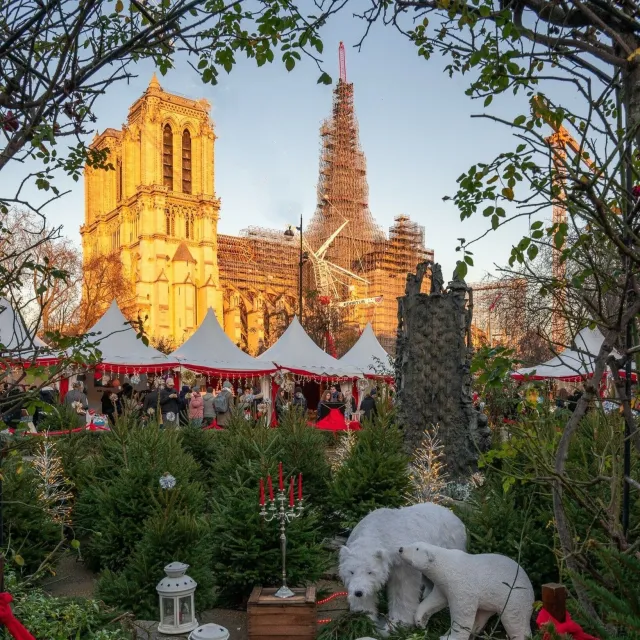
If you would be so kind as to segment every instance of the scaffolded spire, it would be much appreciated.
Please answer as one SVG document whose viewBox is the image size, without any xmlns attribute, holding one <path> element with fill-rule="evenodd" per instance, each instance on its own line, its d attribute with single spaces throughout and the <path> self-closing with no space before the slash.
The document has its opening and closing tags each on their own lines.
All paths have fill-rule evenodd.
<svg viewBox="0 0 640 640">
<path fill-rule="evenodd" d="M 335 88 L 332 116 L 321 125 L 321 152 L 317 207 L 306 234 L 315 250 L 343 224 L 349 222 L 335 239 L 326 254 L 326 259 L 347 270 L 357 272 L 362 270 L 364 256 L 376 248 L 376 243 L 385 243 L 385 234 L 375 222 L 368 207 L 368 188 L 366 176 L 366 161 L 359 142 L 358 127 L 353 104 L 353 84 L 346 82 L 346 65 L 344 55 L 344 47 L 341 42 L 339 51 L 340 67 L 340 78 Z"/>
</svg>

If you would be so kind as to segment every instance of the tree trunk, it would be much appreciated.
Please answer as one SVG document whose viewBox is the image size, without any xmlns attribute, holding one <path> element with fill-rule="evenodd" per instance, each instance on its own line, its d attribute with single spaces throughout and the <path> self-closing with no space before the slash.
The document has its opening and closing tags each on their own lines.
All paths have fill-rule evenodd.
<svg viewBox="0 0 640 640">
<path fill-rule="evenodd" d="M 428 295 L 419 292 L 428 264 L 423 262 L 417 269 L 417 275 L 409 274 L 405 296 L 399 299 L 396 369 L 398 416 L 404 435 L 406 449 L 411 453 L 421 444 L 424 430 L 439 424 L 448 471 L 454 477 L 465 476 L 477 468 L 478 451 L 476 443 L 477 415 L 472 405 L 470 368 L 471 360 L 470 336 L 471 311 L 467 302 L 468 289 L 463 281 L 453 280 L 445 293 L 440 290 L 439 265 L 433 266 L 432 293 Z"/>
</svg>

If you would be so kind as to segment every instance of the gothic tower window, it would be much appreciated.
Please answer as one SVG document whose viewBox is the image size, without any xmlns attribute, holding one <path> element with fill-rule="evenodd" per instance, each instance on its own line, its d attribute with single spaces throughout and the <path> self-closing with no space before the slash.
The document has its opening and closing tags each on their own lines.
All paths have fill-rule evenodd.
<svg viewBox="0 0 640 640">
<path fill-rule="evenodd" d="M 165 210 L 166 228 L 166 236 L 175 236 L 175 214 L 167 209 Z"/>
<path fill-rule="evenodd" d="M 163 131 L 163 184 L 171 190 L 173 190 L 173 133 L 170 125 L 166 124 Z"/>
<path fill-rule="evenodd" d="M 185 233 L 186 239 L 190 239 L 193 240 L 195 236 L 194 231 L 194 218 L 193 214 L 186 213 L 185 216 Z"/>
<path fill-rule="evenodd" d="M 189 131 L 185 129 L 182 136 L 182 189 L 183 193 L 192 194 L 192 176 L 191 153 L 191 137 Z"/>
</svg>

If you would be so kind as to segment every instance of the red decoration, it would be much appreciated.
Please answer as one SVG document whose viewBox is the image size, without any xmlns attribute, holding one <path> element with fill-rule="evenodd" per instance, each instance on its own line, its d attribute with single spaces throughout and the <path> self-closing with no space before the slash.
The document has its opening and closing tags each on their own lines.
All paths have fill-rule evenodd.
<svg viewBox="0 0 640 640">
<path fill-rule="evenodd" d="M 635 185 L 632 189 L 632 195 L 636 198 L 640 197 L 640 185 Z"/>
<path fill-rule="evenodd" d="M 290 485 L 289 502 L 289 506 L 292 507 L 294 506 L 294 477 L 292 476 L 290 480 Z"/>
<path fill-rule="evenodd" d="M 267 481 L 270 501 L 274 501 L 274 496 L 272 482 L 271 476 L 269 474 Z"/>
<path fill-rule="evenodd" d="M 262 478 L 260 480 L 260 496 L 259 498 L 260 502 L 260 506 L 264 506 L 265 502 L 265 495 L 264 482 Z"/>
<path fill-rule="evenodd" d="M 302 490 L 302 475 L 300 472 L 298 479 L 298 500 L 302 500 L 303 495 Z"/>
<path fill-rule="evenodd" d="M 284 490 L 283 475 L 282 461 L 279 464 L 279 490 L 282 491 Z"/>
<path fill-rule="evenodd" d="M 17 131 L 19 127 L 19 123 L 17 118 L 10 109 L 6 114 L 6 115 L 2 122 L 3 129 L 8 132 L 13 132 Z"/>
<path fill-rule="evenodd" d="M 598 639 L 584 632 L 580 625 L 571 619 L 569 612 L 566 612 L 566 618 L 564 622 L 560 622 L 551 616 L 549 612 L 543 608 L 539 613 L 536 620 L 537 624 L 541 628 L 545 625 L 552 624 L 558 635 L 571 635 L 574 640 L 596 640 Z M 549 633 L 545 633 L 542 640 L 549 640 Z"/>
<path fill-rule="evenodd" d="M 5 592 L 6 593 L 0 593 L 0 623 L 4 625 L 8 631 L 15 640 L 36 640 L 22 624 L 19 620 L 16 619 L 10 607 L 10 603 L 13 599 L 11 595 Z"/>
<path fill-rule="evenodd" d="M 331 303 L 331 299 L 330 296 L 319 296 L 318 299 L 319 303 L 323 305 L 328 305 Z"/>
</svg>

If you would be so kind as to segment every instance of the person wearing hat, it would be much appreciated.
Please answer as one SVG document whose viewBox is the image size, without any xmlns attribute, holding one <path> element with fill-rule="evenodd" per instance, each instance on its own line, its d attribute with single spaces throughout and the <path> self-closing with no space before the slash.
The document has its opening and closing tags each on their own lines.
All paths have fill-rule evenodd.
<svg viewBox="0 0 640 640">
<path fill-rule="evenodd" d="M 233 388 L 231 382 L 225 381 L 221 390 L 216 396 L 214 400 L 214 406 L 216 413 L 216 420 L 219 427 L 226 427 L 229 423 L 234 405 Z"/>
<path fill-rule="evenodd" d="M 363 421 L 370 420 L 374 418 L 377 414 L 377 408 L 376 404 L 377 392 L 376 388 L 372 388 L 367 394 L 361 403 L 360 408 L 363 413 Z"/>
<path fill-rule="evenodd" d="M 83 391 L 83 385 L 81 381 L 75 381 L 72 386 L 72 389 L 68 391 L 64 399 L 64 406 L 72 406 L 75 401 L 81 403 L 82 408 L 85 412 L 89 408 L 87 396 Z"/>
<path fill-rule="evenodd" d="M 294 407 L 299 407 L 302 411 L 305 416 L 308 408 L 307 403 L 306 399 L 303 394 L 301 387 L 296 387 L 294 397 L 292 403 Z"/>
</svg>

